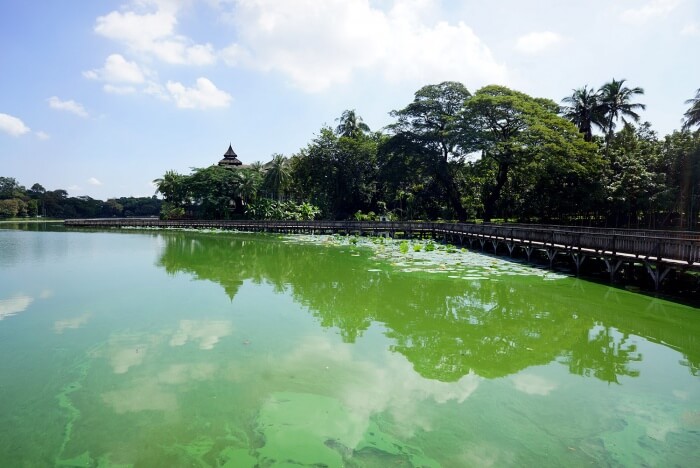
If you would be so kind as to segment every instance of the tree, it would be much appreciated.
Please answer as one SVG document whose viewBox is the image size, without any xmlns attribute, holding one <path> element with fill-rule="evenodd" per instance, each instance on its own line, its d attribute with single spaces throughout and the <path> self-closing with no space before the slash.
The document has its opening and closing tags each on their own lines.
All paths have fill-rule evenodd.
<svg viewBox="0 0 700 468">
<path fill-rule="evenodd" d="M 194 168 L 192 173 L 186 180 L 187 193 L 191 195 L 196 210 L 199 216 L 208 219 L 229 219 L 232 210 L 242 212 L 242 200 L 240 194 L 240 184 L 241 180 L 237 170 L 214 165 L 206 168 Z"/>
<path fill-rule="evenodd" d="M 336 133 L 340 136 L 346 136 L 344 137 L 354 138 L 361 134 L 370 132 L 369 126 L 363 122 L 363 119 L 357 115 L 354 109 L 351 110 L 344 110 L 340 118 L 335 120 L 340 122 L 336 129 Z"/>
<path fill-rule="evenodd" d="M 21 198 L 25 196 L 25 188 L 19 184 L 15 178 L 9 177 L 0 177 L 0 199 L 4 199 Z"/>
<path fill-rule="evenodd" d="M 445 192 L 451 206 L 459 220 L 464 221 L 467 217 L 467 213 L 462 203 L 457 182 L 457 172 L 464 162 L 469 149 L 464 140 L 460 119 L 463 109 L 471 94 L 462 83 L 448 81 L 435 85 L 425 86 L 416 92 L 412 103 L 400 110 L 393 110 L 390 115 L 398 119 L 397 123 L 389 126 L 390 131 L 394 134 L 389 143 L 390 151 L 417 156 L 418 163 L 431 170 L 432 175 Z"/>
<path fill-rule="evenodd" d="M 611 82 L 605 84 L 599 89 L 600 101 L 604 116 L 604 121 L 606 136 L 606 156 L 608 153 L 609 146 L 617 120 L 621 119 L 625 123 L 629 123 L 625 118 L 630 117 L 635 122 L 639 122 L 640 117 L 636 110 L 644 110 L 646 105 L 632 102 L 635 96 L 644 95 L 644 91 L 641 87 L 629 88 L 623 85 L 627 79 L 617 80 L 613 78 Z"/>
<path fill-rule="evenodd" d="M 582 88 L 574 89 L 572 95 L 566 97 L 561 101 L 568 105 L 561 108 L 562 115 L 576 125 L 581 133 L 583 133 L 585 141 L 591 142 L 593 137 L 592 131 L 594 125 L 600 127 L 601 129 L 605 128 L 603 109 L 600 99 L 599 93 L 586 85 Z"/>
<path fill-rule="evenodd" d="M 255 169 L 250 168 L 236 170 L 236 173 L 238 185 L 238 194 L 246 205 L 247 204 L 253 201 L 257 198 L 258 192 L 262 183 L 262 174 Z"/>
<path fill-rule="evenodd" d="M 268 163 L 264 178 L 264 184 L 275 196 L 279 200 L 288 186 L 291 178 L 289 165 L 287 158 L 280 154 L 273 154 L 271 162 Z"/>
<path fill-rule="evenodd" d="M 174 171 L 168 170 L 162 178 L 155 179 L 153 182 L 156 186 L 156 193 L 161 193 L 165 199 L 168 202 L 181 207 L 185 203 L 187 196 L 187 191 L 185 185 L 186 176 L 181 175 Z"/>
<path fill-rule="evenodd" d="M 339 218 L 347 217 L 358 210 L 374 209 L 377 190 L 377 150 L 382 137 L 374 134 L 368 135 L 362 134 L 354 138 L 337 136 L 330 127 L 324 127 L 315 139 L 291 159 L 292 177 L 293 181 L 291 192 L 299 199 L 307 199 L 315 205 L 320 207 L 326 217 Z"/>
<path fill-rule="evenodd" d="M 593 145 L 585 141 L 574 125 L 557 114 L 559 108 L 554 102 L 529 96 L 502 86 L 491 85 L 480 89 L 468 100 L 462 116 L 463 134 L 471 140 L 472 150 L 481 152 L 481 160 L 476 164 L 487 171 L 483 200 L 484 209 L 483 218 L 489 222 L 496 214 L 505 188 L 513 171 L 518 170 L 526 174 L 547 175 L 547 168 L 557 168 L 559 179 L 556 183 L 565 188 L 564 193 L 570 195 L 585 181 L 591 179 L 590 175 L 598 166 Z M 501 213 L 505 212 L 506 204 L 501 204 Z M 557 161 L 554 166 L 548 161 Z"/>
<path fill-rule="evenodd" d="M 609 166 L 605 174 L 606 206 L 608 213 L 614 216 L 614 224 L 618 226 L 626 222 L 628 227 L 639 227 L 639 223 L 644 215 L 648 216 L 650 227 L 654 227 L 654 215 L 659 207 L 659 200 L 665 188 L 665 171 L 658 170 L 661 146 L 655 133 L 648 122 L 637 128 L 628 123 L 614 136 L 610 143 Z"/>
<path fill-rule="evenodd" d="M 697 229 L 697 223 L 700 216 L 700 131 L 691 132 L 685 131 L 677 131 L 665 137 L 661 152 L 661 166 L 660 170 L 667 174 L 666 187 L 663 197 L 665 209 L 671 219 L 669 223 L 675 227 Z"/>
<path fill-rule="evenodd" d="M 696 93 L 695 97 L 685 101 L 685 104 L 689 104 L 690 108 L 685 112 L 683 122 L 683 130 L 689 130 L 693 126 L 700 126 L 700 87 Z"/>
</svg>

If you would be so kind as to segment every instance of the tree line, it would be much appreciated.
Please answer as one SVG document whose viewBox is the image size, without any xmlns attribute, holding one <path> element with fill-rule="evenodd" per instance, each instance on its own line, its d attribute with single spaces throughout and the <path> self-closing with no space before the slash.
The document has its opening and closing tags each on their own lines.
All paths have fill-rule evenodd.
<svg viewBox="0 0 700 468">
<path fill-rule="evenodd" d="M 62 189 L 52 190 L 47 190 L 38 182 L 28 189 L 18 183 L 16 179 L 9 177 L 0 177 L 0 218 L 31 217 L 66 218 L 126 217 L 135 216 L 158 216 L 161 210 L 162 201 L 155 196 L 151 197 L 125 197 L 110 199 L 106 201 L 97 200 L 87 196 L 69 197 L 67 191 Z"/>
<path fill-rule="evenodd" d="M 162 216 L 219 218 L 242 217 L 306 219 L 315 216 L 336 219 L 374 219 L 381 215 L 398 219 L 507 220 L 625 226 L 696 228 L 700 206 L 700 131 L 692 129 L 700 125 L 700 88 L 689 104 L 681 129 L 661 138 L 639 115 L 646 105 L 635 101 L 645 94 L 642 88 L 626 86 L 626 80 L 613 80 L 596 89 L 585 85 L 563 99 L 561 104 L 494 84 L 471 93 L 461 82 L 447 82 L 421 87 L 407 106 L 389 113 L 396 121 L 381 131 L 371 131 L 354 110 L 343 111 L 335 128 L 324 125 L 308 145 L 289 157 L 274 155 L 272 161 L 235 169 L 212 166 L 184 175 L 169 171 L 155 182 L 165 201 Z"/>
</svg>

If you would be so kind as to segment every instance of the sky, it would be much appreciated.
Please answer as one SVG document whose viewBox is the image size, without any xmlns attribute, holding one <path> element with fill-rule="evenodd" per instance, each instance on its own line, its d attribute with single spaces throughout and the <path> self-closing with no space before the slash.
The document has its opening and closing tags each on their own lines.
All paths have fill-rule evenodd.
<svg viewBox="0 0 700 468">
<path fill-rule="evenodd" d="M 335 126 L 344 109 L 354 109 L 374 131 L 394 122 L 388 112 L 405 107 L 422 86 L 449 80 L 461 82 L 472 92 L 488 84 L 501 84 L 534 96 L 560 100 L 585 84 L 596 88 L 615 77 L 646 91 L 638 101 L 648 105 L 642 116 L 662 136 L 680 127 L 686 104 L 700 86 L 700 0 L 285 0 L 138 0 L 110 1 L 0 0 L 0 176 L 13 177 L 28 188 L 38 182 L 49 190 L 66 189 L 71 196 L 86 195 L 103 200 L 114 197 L 154 195 L 152 181 L 171 169 L 183 173 L 218 162 L 231 143 L 242 162 L 269 161 L 275 152 L 290 156 L 308 144 L 324 125 Z"/>
</svg>

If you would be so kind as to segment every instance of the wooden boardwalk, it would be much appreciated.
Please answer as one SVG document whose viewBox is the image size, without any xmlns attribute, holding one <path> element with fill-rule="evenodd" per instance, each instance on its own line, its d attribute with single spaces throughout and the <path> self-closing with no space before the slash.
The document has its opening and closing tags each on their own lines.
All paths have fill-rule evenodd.
<svg viewBox="0 0 700 468">
<path fill-rule="evenodd" d="M 671 231 L 595 228 L 549 225 L 441 223 L 417 222 L 312 221 L 201 220 L 161 220 L 154 218 L 114 219 L 66 220 L 65 226 L 91 228 L 170 228 L 219 229 L 260 232 L 327 234 L 337 233 L 360 235 L 380 235 L 394 237 L 431 237 L 461 245 L 479 246 L 483 250 L 498 254 L 513 255 L 517 248 L 530 260 L 534 252 L 543 252 L 552 267 L 556 256 L 569 255 L 577 273 L 587 257 L 604 260 L 612 282 L 619 268 L 626 263 L 643 264 L 657 288 L 671 270 L 700 270 L 700 233 L 681 231 Z"/>
</svg>

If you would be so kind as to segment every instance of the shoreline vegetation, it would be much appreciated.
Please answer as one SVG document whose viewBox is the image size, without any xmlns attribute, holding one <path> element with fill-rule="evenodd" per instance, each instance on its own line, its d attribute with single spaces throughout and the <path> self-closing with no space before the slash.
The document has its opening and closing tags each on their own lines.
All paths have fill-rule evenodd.
<svg viewBox="0 0 700 468">
<path fill-rule="evenodd" d="M 561 100 L 562 106 L 549 99 L 534 97 L 502 86 L 490 85 L 472 92 L 461 83 L 449 81 L 422 87 L 404 108 L 388 112 L 396 121 L 379 131 L 372 131 L 354 109 L 342 111 L 335 128 L 324 125 L 306 146 L 293 155 L 272 154 L 271 161 L 224 167 L 217 165 L 193 169 L 189 175 L 170 170 L 153 182 L 160 197 L 116 197 L 103 202 L 86 196 L 70 197 L 64 189 L 50 191 L 37 183 L 27 190 L 11 177 L 0 177 L 0 218 L 39 215 L 58 218 L 133 217 L 156 216 L 166 219 L 413 220 L 511 220 L 515 222 L 624 228 L 700 230 L 700 89 L 683 118 L 682 128 L 662 137 L 641 119 L 643 88 L 627 86 L 626 80 L 613 79 L 597 89 L 583 86 Z"/>
<path fill-rule="evenodd" d="M 636 101 L 644 94 L 643 88 L 626 86 L 626 80 L 613 80 L 596 90 L 584 86 L 562 100 L 562 105 L 501 86 L 489 85 L 473 92 L 457 81 L 424 86 L 404 108 L 389 112 L 395 122 L 378 131 L 372 131 L 354 109 L 342 112 L 337 127 L 323 126 L 306 146 L 290 156 L 275 154 L 269 163 L 256 162 L 247 166 L 194 168 L 189 175 L 170 171 L 153 181 L 164 200 L 162 219 L 310 219 L 299 213 L 298 206 L 306 206 L 306 214 L 317 212 L 313 219 L 400 220 L 485 220 L 504 219 L 530 223 L 659 229 L 697 230 L 700 207 L 700 130 L 692 131 L 700 122 L 689 109 L 682 129 L 661 138 L 639 114 L 646 106 Z"/>
</svg>

